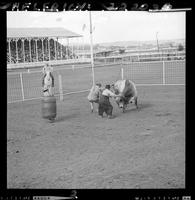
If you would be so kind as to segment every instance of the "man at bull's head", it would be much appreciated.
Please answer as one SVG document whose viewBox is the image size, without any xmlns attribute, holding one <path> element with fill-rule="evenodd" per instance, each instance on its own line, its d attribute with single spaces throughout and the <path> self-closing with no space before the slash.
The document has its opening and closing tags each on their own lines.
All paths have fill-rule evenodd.
<svg viewBox="0 0 195 200">
<path fill-rule="evenodd" d="M 112 118 L 112 115 L 113 107 L 110 102 L 109 98 L 112 97 L 116 97 L 120 96 L 115 94 L 109 89 L 111 88 L 110 85 L 106 85 L 105 88 L 100 96 L 99 101 L 99 105 L 98 112 L 101 117 L 103 117 L 103 113 L 105 112 L 107 114 L 108 118 Z"/>
<path fill-rule="evenodd" d="M 54 94 L 54 78 L 52 74 L 53 69 L 49 64 L 45 64 L 45 66 L 43 68 L 43 74 L 44 74 L 42 79 L 43 95 L 46 96 L 53 96 Z"/>
</svg>

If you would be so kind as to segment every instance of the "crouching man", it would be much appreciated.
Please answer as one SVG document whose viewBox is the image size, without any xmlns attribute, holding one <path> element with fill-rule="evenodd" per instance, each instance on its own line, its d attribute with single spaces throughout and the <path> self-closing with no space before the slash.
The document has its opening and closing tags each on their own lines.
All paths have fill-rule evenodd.
<svg viewBox="0 0 195 200">
<path fill-rule="evenodd" d="M 113 93 L 110 89 L 111 88 L 110 85 L 106 85 L 105 88 L 101 94 L 100 93 L 99 102 L 98 113 L 102 118 L 105 111 L 106 115 L 107 113 L 108 118 L 112 118 L 112 115 L 113 107 L 110 102 L 109 98 L 112 97 L 118 97 L 121 95 L 117 95 Z"/>
<path fill-rule="evenodd" d="M 98 103 L 97 104 L 99 103 L 99 98 L 102 91 L 101 86 L 100 82 L 99 84 L 98 82 L 96 85 L 92 87 L 90 91 L 88 96 L 87 97 L 88 101 L 89 100 L 91 108 L 91 112 L 95 111 L 94 110 L 94 103 Z"/>
</svg>

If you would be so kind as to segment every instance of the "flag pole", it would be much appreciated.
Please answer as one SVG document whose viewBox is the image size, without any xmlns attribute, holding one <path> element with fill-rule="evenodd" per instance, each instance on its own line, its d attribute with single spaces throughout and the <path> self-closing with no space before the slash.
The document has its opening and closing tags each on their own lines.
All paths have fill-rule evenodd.
<svg viewBox="0 0 195 200">
<path fill-rule="evenodd" d="M 93 87 L 95 85 L 95 81 L 94 70 L 94 65 L 93 50 L 93 45 L 92 30 L 92 22 L 91 15 L 91 11 L 89 11 L 90 25 L 90 45 L 91 59 L 92 73 L 93 83 Z"/>
</svg>

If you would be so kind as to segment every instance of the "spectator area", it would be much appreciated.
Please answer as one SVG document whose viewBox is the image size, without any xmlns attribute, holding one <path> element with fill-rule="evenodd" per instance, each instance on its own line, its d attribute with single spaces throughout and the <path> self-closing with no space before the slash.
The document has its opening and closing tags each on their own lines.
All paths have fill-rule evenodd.
<svg viewBox="0 0 195 200">
<path fill-rule="evenodd" d="M 74 52 L 74 46 L 70 44 L 73 39 L 82 37 L 83 36 L 73 32 L 62 28 L 7 28 L 7 64 L 37 62 L 55 60 L 63 60 L 67 59 L 78 58 L 78 57 Z"/>
</svg>

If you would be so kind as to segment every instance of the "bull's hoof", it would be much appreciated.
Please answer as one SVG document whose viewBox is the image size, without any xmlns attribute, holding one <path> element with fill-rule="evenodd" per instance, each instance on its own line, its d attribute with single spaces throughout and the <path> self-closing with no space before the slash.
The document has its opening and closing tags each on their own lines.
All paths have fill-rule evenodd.
<svg viewBox="0 0 195 200">
<path fill-rule="evenodd" d="M 93 113 L 93 110 L 91 110 L 91 113 Z"/>
</svg>

